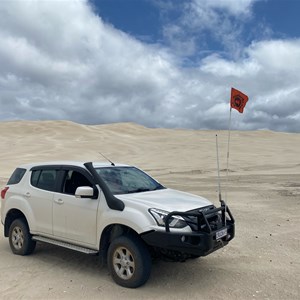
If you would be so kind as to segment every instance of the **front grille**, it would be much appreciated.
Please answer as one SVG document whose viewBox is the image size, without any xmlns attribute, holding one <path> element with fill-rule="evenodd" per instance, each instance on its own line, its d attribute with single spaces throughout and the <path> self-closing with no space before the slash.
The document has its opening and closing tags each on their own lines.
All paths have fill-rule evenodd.
<svg viewBox="0 0 300 300">
<path fill-rule="evenodd" d="M 208 221 L 208 223 L 212 231 L 218 230 L 218 229 L 222 228 L 222 217 L 220 212 L 215 212 L 210 214 L 210 211 L 215 209 L 215 205 L 212 205 L 208 206 L 189 211 L 187 212 L 190 213 L 194 215 L 189 216 L 183 217 L 192 230 L 193 231 L 197 232 L 201 231 L 205 231 L 209 232 L 210 231 L 207 224 Z M 200 215 L 200 223 L 198 225 L 198 216 L 193 216 L 195 215 L 193 214 Z M 201 218 L 202 214 L 208 217 L 206 217 L 206 222 L 204 217 Z"/>
</svg>

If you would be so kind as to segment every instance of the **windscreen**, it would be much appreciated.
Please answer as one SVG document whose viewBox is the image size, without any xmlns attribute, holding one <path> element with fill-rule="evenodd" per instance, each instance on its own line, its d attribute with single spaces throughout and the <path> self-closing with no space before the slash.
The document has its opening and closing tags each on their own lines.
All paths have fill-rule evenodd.
<svg viewBox="0 0 300 300">
<path fill-rule="evenodd" d="M 96 168 L 97 172 L 106 184 L 110 190 L 112 194 L 116 195 L 119 194 L 124 194 L 141 192 L 152 191 L 160 189 L 164 189 L 164 187 L 148 175 L 140 170 L 134 167 L 115 167 L 114 166 L 110 167 Z"/>
</svg>

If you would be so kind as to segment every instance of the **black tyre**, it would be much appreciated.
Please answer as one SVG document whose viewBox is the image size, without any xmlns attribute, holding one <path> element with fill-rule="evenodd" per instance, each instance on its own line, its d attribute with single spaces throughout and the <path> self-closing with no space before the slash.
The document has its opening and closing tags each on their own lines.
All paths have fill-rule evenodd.
<svg viewBox="0 0 300 300">
<path fill-rule="evenodd" d="M 31 254 L 34 250 L 36 245 L 36 242 L 31 239 L 31 236 L 26 221 L 23 219 L 17 219 L 12 222 L 12 223 L 9 229 L 9 241 L 10 247 L 13 253 L 19 255 L 27 255 Z"/>
<path fill-rule="evenodd" d="M 120 285 L 124 287 L 131 288 L 136 288 L 144 284 L 149 278 L 151 271 L 151 258 L 148 250 L 146 246 L 143 242 L 138 236 L 130 235 L 125 235 L 117 238 L 113 240 L 109 247 L 108 252 L 108 267 L 110 271 L 112 277 L 115 282 Z"/>
</svg>

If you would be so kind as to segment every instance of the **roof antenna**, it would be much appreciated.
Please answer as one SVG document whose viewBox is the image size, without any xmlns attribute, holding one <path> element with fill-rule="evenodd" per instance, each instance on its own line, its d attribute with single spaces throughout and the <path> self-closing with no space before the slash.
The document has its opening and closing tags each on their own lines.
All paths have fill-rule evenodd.
<svg viewBox="0 0 300 300">
<path fill-rule="evenodd" d="M 99 153 L 100 155 L 108 161 L 110 162 L 112 166 L 115 166 L 115 164 L 109 159 L 100 152 Z"/>
</svg>

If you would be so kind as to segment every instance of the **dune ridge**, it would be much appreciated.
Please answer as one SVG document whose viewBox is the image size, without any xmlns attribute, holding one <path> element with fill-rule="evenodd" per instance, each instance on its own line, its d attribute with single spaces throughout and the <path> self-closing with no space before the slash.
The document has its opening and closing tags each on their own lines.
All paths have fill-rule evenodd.
<svg viewBox="0 0 300 300">
<path fill-rule="evenodd" d="M 35 161 L 56 160 L 104 160 L 98 152 L 101 152 L 113 160 L 131 164 L 136 164 L 143 168 L 149 168 L 154 164 L 171 170 L 200 168 L 211 170 L 215 169 L 216 152 L 215 147 L 215 134 L 218 134 L 221 168 L 226 168 L 227 140 L 227 131 L 195 130 L 148 128 L 132 123 L 120 123 L 100 125 L 87 125 L 79 124 L 68 121 L 12 121 L 0 123 L 1 140 L 0 155 L 2 174 L 7 177 L 13 168 L 19 164 Z M 236 171 L 268 165 L 270 169 L 279 167 L 283 169 L 283 164 L 288 168 L 296 166 L 296 158 L 299 152 L 297 145 L 300 141 L 300 135 L 266 131 L 232 131 L 230 149 L 230 167 Z"/>
</svg>

